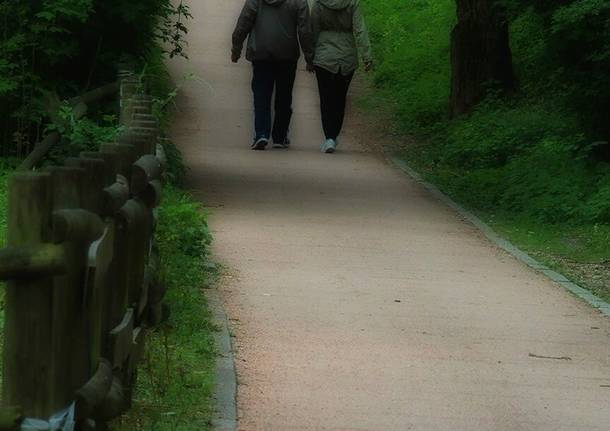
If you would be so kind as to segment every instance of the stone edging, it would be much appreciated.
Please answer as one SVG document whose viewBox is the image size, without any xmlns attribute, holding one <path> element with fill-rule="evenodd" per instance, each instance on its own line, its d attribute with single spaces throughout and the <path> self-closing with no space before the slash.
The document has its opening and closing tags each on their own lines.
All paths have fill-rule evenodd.
<svg viewBox="0 0 610 431">
<path fill-rule="evenodd" d="M 220 292 L 216 289 L 207 289 L 205 295 L 208 302 L 209 308 L 212 314 L 213 322 L 219 329 L 215 336 L 216 345 L 218 350 L 218 354 L 215 371 L 216 380 L 213 395 L 215 402 L 215 408 L 214 415 L 212 419 L 212 426 L 215 431 L 235 431 L 237 424 L 237 409 L 236 405 L 237 383 L 237 379 L 231 339 L 228 324 L 228 320 L 221 299 Z"/>
</svg>

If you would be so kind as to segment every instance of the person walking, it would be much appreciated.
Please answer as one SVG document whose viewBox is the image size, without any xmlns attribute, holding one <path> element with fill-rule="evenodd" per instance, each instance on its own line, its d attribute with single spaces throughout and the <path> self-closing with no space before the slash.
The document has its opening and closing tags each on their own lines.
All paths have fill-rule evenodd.
<svg viewBox="0 0 610 431">
<path fill-rule="evenodd" d="M 316 74 L 320 96 L 322 123 L 326 139 L 321 148 L 322 153 L 335 153 L 338 143 L 337 138 L 341 132 L 345 115 L 346 99 L 349 87 L 359 64 L 359 52 L 364 63 L 365 71 L 372 70 L 373 63 L 371 47 L 359 0 L 315 0 L 312 12 L 312 23 L 315 47 L 314 68 Z"/>
<path fill-rule="evenodd" d="M 314 54 L 309 5 L 306 0 L 246 0 L 232 36 L 232 49 L 231 58 L 234 63 L 238 62 L 241 56 L 244 42 L 248 36 L 246 59 L 252 62 L 253 68 L 252 88 L 254 97 L 255 121 L 255 135 L 252 145 L 253 150 L 264 150 L 272 137 L 274 148 L 288 148 L 290 144 L 288 134 L 292 113 L 292 96 L 298 60 L 302 49 L 308 66 L 312 64 Z M 275 89 L 275 116 L 272 127 L 271 104 Z"/>
</svg>

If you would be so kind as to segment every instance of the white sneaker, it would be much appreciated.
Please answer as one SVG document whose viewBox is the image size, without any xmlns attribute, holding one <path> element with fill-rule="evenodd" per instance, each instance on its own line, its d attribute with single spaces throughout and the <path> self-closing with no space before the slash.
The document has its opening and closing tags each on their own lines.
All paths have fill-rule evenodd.
<svg viewBox="0 0 610 431">
<path fill-rule="evenodd" d="M 254 141 L 251 146 L 252 150 L 263 151 L 264 151 L 269 142 L 267 138 L 262 137 Z"/>
<path fill-rule="evenodd" d="M 321 152 L 328 154 L 332 154 L 336 151 L 337 143 L 334 139 L 328 139 L 322 144 L 321 148 Z"/>
</svg>

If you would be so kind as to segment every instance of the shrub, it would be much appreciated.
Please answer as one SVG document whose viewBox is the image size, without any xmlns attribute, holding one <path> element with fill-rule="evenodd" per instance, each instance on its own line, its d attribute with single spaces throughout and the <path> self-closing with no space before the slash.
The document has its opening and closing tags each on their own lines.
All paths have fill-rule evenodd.
<svg viewBox="0 0 610 431">
<path fill-rule="evenodd" d="M 572 132 L 577 123 L 562 112 L 552 111 L 546 106 L 524 102 L 517 104 L 507 104 L 492 98 L 480 106 L 469 118 L 452 122 L 447 128 L 445 151 L 443 158 L 443 162 L 456 166 L 462 166 L 466 168 L 498 167 L 504 165 L 514 158 L 534 147 L 544 139 L 551 136 L 556 137 L 569 136 Z"/>
<path fill-rule="evenodd" d="M 447 102 L 449 95 L 449 31 L 455 19 L 453 0 L 422 0 L 415 2 L 406 2 L 402 0 L 390 0 L 382 1 L 368 0 L 364 2 L 366 9 L 366 17 L 374 44 L 374 52 L 377 65 L 374 78 L 375 84 L 380 88 L 389 90 L 398 103 L 397 114 L 405 127 L 422 131 L 431 131 L 439 121 L 446 119 L 448 111 Z"/>
</svg>

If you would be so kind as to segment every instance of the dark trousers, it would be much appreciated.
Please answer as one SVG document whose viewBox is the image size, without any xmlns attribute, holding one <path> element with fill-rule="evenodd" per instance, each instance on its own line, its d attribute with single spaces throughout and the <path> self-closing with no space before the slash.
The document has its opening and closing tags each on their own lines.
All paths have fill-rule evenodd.
<svg viewBox="0 0 610 431">
<path fill-rule="evenodd" d="M 316 73 L 320 96 L 322 122 L 324 131 L 326 138 L 336 140 L 342 129 L 345 113 L 347 93 L 354 74 L 353 72 L 346 76 L 339 73 L 335 74 L 316 66 Z"/>
<path fill-rule="evenodd" d="M 287 138 L 292 112 L 292 94 L 295 81 L 297 62 L 283 62 L 255 61 L 253 65 L 253 71 L 252 88 L 254 96 L 255 120 L 255 139 L 272 137 L 275 142 L 281 143 Z M 272 131 L 271 124 L 272 120 L 271 105 L 274 90 L 275 88 L 275 117 Z"/>
</svg>

